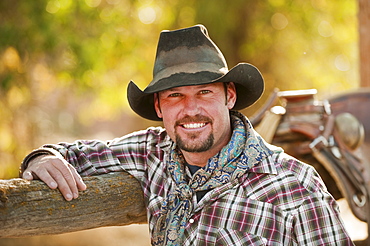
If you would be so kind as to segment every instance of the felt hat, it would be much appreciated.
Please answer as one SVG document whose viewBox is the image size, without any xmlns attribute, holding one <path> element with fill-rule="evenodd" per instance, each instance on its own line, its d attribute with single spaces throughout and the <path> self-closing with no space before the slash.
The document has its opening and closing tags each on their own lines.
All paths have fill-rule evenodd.
<svg viewBox="0 0 370 246">
<path fill-rule="evenodd" d="M 262 75 L 256 67 L 247 63 L 240 63 L 229 70 L 225 58 L 219 49 L 208 35 L 207 29 L 202 25 L 197 25 L 192 27 L 171 31 L 162 31 L 159 39 L 153 73 L 153 79 L 143 91 L 131 80 L 128 86 L 127 93 L 129 103 L 134 112 L 143 117 L 150 120 L 161 121 L 155 112 L 154 103 L 154 93 L 176 87 L 206 84 L 217 82 L 234 82 L 237 93 L 237 99 L 233 110 L 239 110 L 247 107 L 258 101 L 264 90 L 264 81 Z"/>
</svg>

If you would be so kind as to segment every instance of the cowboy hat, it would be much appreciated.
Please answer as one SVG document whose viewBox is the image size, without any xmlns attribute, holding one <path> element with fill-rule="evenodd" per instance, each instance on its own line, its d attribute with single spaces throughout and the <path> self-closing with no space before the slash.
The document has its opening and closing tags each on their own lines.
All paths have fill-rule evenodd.
<svg viewBox="0 0 370 246">
<path fill-rule="evenodd" d="M 127 92 L 129 104 L 135 113 L 149 120 L 162 121 L 157 115 L 154 108 L 154 93 L 176 87 L 206 84 L 217 82 L 234 82 L 237 93 L 237 99 L 233 110 L 239 110 L 248 107 L 257 101 L 263 93 L 264 87 L 263 77 L 256 67 L 247 63 L 240 63 L 229 70 L 225 59 L 223 55 L 219 49 L 209 37 L 206 28 L 202 25 L 197 25 L 192 27 L 171 31 L 162 31 L 159 39 L 153 73 L 153 79 L 150 83 L 142 92 L 132 80 L 128 86 Z"/>
</svg>

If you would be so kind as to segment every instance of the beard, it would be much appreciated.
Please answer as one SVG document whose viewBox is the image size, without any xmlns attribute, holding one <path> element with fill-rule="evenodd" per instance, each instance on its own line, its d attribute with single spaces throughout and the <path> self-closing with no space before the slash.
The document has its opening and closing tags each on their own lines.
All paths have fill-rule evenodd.
<svg viewBox="0 0 370 246">
<path fill-rule="evenodd" d="M 196 134 L 189 134 L 188 137 L 191 141 L 188 140 L 184 141 L 177 133 L 176 135 L 176 143 L 178 147 L 182 150 L 193 153 L 197 153 L 206 151 L 210 149 L 213 145 L 214 141 L 214 137 L 212 133 L 207 137 L 206 141 L 197 140 L 198 135 Z"/>
</svg>

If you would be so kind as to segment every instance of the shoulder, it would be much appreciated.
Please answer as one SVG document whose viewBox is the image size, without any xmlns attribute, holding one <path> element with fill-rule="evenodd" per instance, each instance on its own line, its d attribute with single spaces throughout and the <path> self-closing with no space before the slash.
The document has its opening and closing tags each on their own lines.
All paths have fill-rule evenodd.
<svg viewBox="0 0 370 246">
<path fill-rule="evenodd" d="M 244 184 L 251 196 L 256 198 L 257 200 L 270 203 L 290 209 L 297 208 L 307 199 L 326 193 L 327 190 L 321 178 L 313 167 L 293 157 L 282 152 L 278 153 L 276 152 L 265 159 L 251 169 Z"/>
<path fill-rule="evenodd" d="M 290 175 L 295 177 L 296 181 L 302 185 L 305 189 L 311 193 L 317 192 L 319 190 L 326 190 L 326 186 L 317 172 L 314 167 L 295 158 L 285 153 L 280 153 L 278 160 L 275 164 L 279 174 L 284 175 Z"/>
</svg>

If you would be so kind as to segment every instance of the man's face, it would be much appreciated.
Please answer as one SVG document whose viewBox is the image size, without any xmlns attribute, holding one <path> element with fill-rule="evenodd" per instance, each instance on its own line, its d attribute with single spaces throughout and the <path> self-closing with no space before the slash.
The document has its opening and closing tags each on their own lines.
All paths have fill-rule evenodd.
<svg viewBox="0 0 370 246">
<path fill-rule="evenodd" d="M 225 91 L 224 83 L 219 82 L 204 85 L 186 86 L 174 88 L 160 92 L 155 97 L 155 108 L 158 116 L 163 119 L 164 125 L 171 139 L 175 141 L 179 148 L 185 151 L 194 153 L 197 152 L 207 152 L 205 151 L 217 152 L 230 141 L 231 131 L 229 109 L 233 108 L 236 100 L 236 93 L 234 83 L 229 83 Z"/>
</svg>

